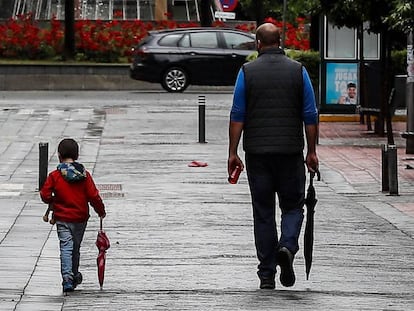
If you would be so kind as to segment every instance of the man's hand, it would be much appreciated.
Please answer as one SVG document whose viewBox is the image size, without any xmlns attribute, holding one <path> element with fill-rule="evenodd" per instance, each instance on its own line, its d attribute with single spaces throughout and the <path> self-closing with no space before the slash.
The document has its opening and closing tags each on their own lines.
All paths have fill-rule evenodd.
<svg viewBox="0 0 414 311">
<path fill-rule="evenodd" d="M 243 129 L 244 123 L 242 122 L 236 122 L 230 121 L 229 128 L 229 147 L 228 168 L 227 166 L 229 177 L 231 173 L 238 165 L 243 171 L 244 169 L 244 165 L 237 153 L 239 143 Z"/>
<path fill-rule="evenodd" d="M 307 153 L 306 159 L 305 161 L 309 172 L 311 172 L 316 173 L 319 169 L 319 165 L 318 158 L 315 151 L 310 153 Z"/>
<path fill-rule="evenodd" d="M 312 124 L 310 125 L 306 125 L 305 128 L 307 143 L 307 152 L 306 159 L 305 161 L 309 172 L 311 172 L 315 173 L 318 171 L 319 167 L 318 158 L 316 152 L 316 143 L 318 132 L 318 125 L 316 124 Z"/>
<path fill-rule="evenodd" d="M 237 165 L 238 166 L 240 167 L 243 172 L 244 168 L 244 165 L 242 161 L 237 154 L 233 155 L 230 155 L 228 159 L 228 168 L 227 166 L 228 172 L 229 177 Z"/>
</svg>

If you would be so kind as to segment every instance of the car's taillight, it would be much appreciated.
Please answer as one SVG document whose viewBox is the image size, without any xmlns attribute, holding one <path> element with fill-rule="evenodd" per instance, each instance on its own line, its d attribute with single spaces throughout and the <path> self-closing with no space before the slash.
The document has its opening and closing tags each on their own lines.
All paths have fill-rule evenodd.
<svg viewBox="0 0 414 311">
<path fill-rule="evenodd" d="M 138 57 L 142 58 L 140 59 L 145 59 L 147 54 L 146 53 L 145 49 L 141 48 L 132 48 L 132 55 Z"/>
</svg>

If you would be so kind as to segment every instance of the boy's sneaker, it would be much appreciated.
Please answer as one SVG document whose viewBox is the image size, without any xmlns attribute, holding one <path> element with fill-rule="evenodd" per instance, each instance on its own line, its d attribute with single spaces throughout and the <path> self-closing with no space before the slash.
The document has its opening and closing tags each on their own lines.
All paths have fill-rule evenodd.
<svg viewBox="0 0 414 311">
<path fill-rule="evenodd" d="M 73 287 L 75 288 L 80 284 L 82 283 L 83 279 L 83 277 L 81 273 L 79 271 L 74 277 L 73 283 Z"/>
<path fill-rule="evenodd" d="M 278 259 L 281 270 L 280 279 L 281 284 L 286 287 L 289 287 L 294 285 L 295 281 L 295 275 L 293 267 L 293 261 L 294 257 L 292 253 L 285 247 L 283 247 L 279 249 L 278 254 Z"/>
<path fill-rule="evenodd" d="M 74 290 L 74 286 L 72 281 L 70 280 L 68 280 L 63 282 L 63 292 L 73 292 Z"/>
</svg>

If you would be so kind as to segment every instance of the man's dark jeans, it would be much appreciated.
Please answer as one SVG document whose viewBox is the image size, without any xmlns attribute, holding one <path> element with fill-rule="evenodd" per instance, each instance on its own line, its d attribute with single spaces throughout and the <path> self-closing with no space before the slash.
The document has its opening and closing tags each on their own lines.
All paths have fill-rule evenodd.
<svg viewBox="0 0 414 311">
<path fill-rule="evenodd" d="M 277 250 L 281 247 L 286 247 L 294 254 L 299 250 L 298 240 L 303 220 L 303 210 L 305 194 L 305 168 L 303 154 L 288 155 L 272 154 L 261 155 L 248 153 L 246 156 L 246 167 L 252 200 L 254 223 L 254 231 L 257 254 L 259 261 L 258 270 L 259 278 L 275 276 L 277 261 Z M 277 230 L 275 217 L 276 193 L 278 197 L 279 206 L 281 210 L 281 235 L 279 241 Z"/>
</svg>

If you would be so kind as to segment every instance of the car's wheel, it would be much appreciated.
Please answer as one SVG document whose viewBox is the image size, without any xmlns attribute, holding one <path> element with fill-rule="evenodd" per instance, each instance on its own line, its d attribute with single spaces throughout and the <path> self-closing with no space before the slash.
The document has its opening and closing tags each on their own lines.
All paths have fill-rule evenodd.
<svg viewBox="0 0 414 311">
<path fill-rule="evenodd" d="M 182 92 L 188 87 L 189 81 L 187 73 L 181 68 L 177 67 L 172 67 L 168 69 L 167 69 L 163 76 L 162 82 L 162 86 L 166 91 L 171 92 Z"/>
</svg>

